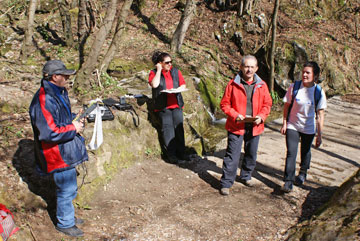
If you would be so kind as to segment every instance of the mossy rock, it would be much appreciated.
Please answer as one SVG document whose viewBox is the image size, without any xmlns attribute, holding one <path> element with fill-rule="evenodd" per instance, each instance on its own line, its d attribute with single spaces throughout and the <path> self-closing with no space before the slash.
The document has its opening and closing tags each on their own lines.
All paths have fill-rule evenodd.
<svg viewBox="0 0 360 241">
<path fill-rule="evenodd" d="M 0 49 L 0 56 L 5 56 L 6 53 L 10 51 L 11 51 L 11 44 L 2 44 L 4 45 L 0 45 L 1 46 Z M 0 33 L 0 39 L 1 37 L 1 31 Z M 1 42 L 1 38 L 0 40 Z"/>
<path fill-rule="evenodd" d="M 360 193 L 360 167 L 352 176 L 340 186 L 328 203 L 323 206 L 312 219 L 303 222 L 288 231 L 287 240 L 291 241 L 294 240 L 355 240 L 358 238 L 358 233 L 360 225 L 360 212 L 359 208 L 360 198 L 359 191 Z"/>
<path fill-rule="evenodd" d="M 159 143 L 156 137 L 155 142 L 153 138 L 158 136 L 156 131 L 147 120 L 147 116 L 145 112 L 137 110 L 140 118 L 140 124 L 139 129 L 135 127 L 130 113 L 122 111 L 114 111 L 115 119 L 112 121 L 105 121 L 102 123 L 103 127 L 103 134 L 104 142 L 97 150 L 89 152 L 89 161 L 86 163 L 87 167 L 87 172 L 86 181 L 92 183 L 84 186 L 79 190 L 79 194 L 76 200 L 76 205 L 81 208 L 87 208 L 87 204 L 96 192 L 97 189 L 107 183 L 122 169 L 127 168 L 135 162 L 143 159 L 149 154 L 148 150 L 154 150 L 154 153 L 159 153 Z M 83 135 L 87 140 L 91 140 L 93 124 L 90 124 Z M 130 144 L 132 148 L 128 148 Z M 82 175 L 78 178 L 81 179 Z"/>
<path fill-rule="evenodd" d="M 133 61 L 126 60 L 119 58 L 114 58 L 110 63 L 107 71 L 108 71 L 110 75 L 115 76 L 121 78 L 123 78 L 131 76 L 134 74 L 143 70 L 149 70 L 153 68 L 154 68 L 152 63 L 150 61 L 146 60 L 131 60 Z"/>
</svg>

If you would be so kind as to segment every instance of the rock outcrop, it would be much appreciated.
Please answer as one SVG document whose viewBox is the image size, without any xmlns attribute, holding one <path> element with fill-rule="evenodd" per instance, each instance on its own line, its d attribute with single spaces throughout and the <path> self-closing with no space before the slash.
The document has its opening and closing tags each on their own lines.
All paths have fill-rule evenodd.
<svg viewBox="0 0 360 241">
<path fill-rule="evenodd" d="M 340 186 L 328 203 L 323 206 L 314 217 L 302 223 L 289 230 L 287 240 L 291 241 L 300 240 L 311 240 L 315 241 L 317 240 L 321 241 L 328 240 L 358 240 L 360 236 L 360 179 L 360 168 L 356 173 Z"/>
</svg>

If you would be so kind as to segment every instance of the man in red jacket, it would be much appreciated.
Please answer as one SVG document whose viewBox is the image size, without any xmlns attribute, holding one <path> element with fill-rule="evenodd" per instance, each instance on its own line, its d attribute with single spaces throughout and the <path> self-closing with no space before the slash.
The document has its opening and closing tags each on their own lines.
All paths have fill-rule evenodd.
<svg viewBox="0 0 360 241">
<path fill-rule="evenodd" d="M 256 165 L 257 152 L 260 134 L 264 131 L 264 123 L 270 112 L 272 101 L 267 85 L 256 73 L 258 67 L 257 60 L 254 56 L 248 55 L 242 58 L 241 71 L 236 77 L 229 82 L 226 88 L 220 105 L 222 110 L 227 116 L 226 126 L 225 127 L 228 131 L 228 144 L 225 156 L 223 162 L 223 173 L 220 181 L 221 185 L 220 193 L 223 195 L 229 195 L 229 190 L 235 180 L 241 154 L 242 144 L 244 140 L 244 157 L 242 163 L 240 177 L 240 182 L 249 187 L 253 186 L 251 179 L 252 173 Z"/>
</svg>

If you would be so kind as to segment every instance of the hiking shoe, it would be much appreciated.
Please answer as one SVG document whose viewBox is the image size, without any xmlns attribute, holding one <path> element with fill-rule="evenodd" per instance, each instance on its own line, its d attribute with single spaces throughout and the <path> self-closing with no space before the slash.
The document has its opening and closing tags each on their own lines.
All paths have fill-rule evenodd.
<svg viewBox="0 0 360 241">
<path fill-rule="evenodd" d="M 229 195 L 229 188 L 221 188 L 220 193 L 225 196 Z"/>
<path fill-rule="evenodd" d="M 79 225 L 84 224 L 85 221 L 83 219 L 75 217 L 75 225 Z"/>
<path fill-rule="evenodd" d="M 253 187 L 254 186 L 254 182 L 250 179 L 250 180 L 241 179 L 240 182 L 246 186 L 249 187 Z"/>
<path fill-rule="evenodd" d="M 295 181 L 295 185 L 299 186 L 303 185 L 304 181 L 305 183 L 306 177 L 306 173 L 304 173 L 300 172 L 298 176 L 296 177 Z"/>
<path fill-rule="evenodd" d="M 290 193 L 293 189 L 293 183 L 290 181 L 285 181 L 285 183 L 281 189 L 282 191 L 286 193 Z"/>
<path fill-rule="evenodd" d="M 79 237 L 84 235 L 84 232 L 81 230 L 75 225 L 72 227 L 68 228 L 64 228 L 56 227 L 57 230 L 69 236 L 75 237 Z"/>
</svg>

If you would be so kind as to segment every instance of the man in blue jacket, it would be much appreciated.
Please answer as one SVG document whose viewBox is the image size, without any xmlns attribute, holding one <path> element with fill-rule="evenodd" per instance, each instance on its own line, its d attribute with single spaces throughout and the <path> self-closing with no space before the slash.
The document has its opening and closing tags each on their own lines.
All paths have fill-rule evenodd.
<svg viewBox="0 0 360 241">
<path fill-rule="evenodd" d="M 50 60 L 43 66 L 43 77 L 40 88 L 35 95 L 31 103 L 29 111 L 34 134 L 35 150 L 35 158 L 38 165 L 45 173 L 53 174 L 54 179 L 56 186 L 56 214 L 57 220 L 56 229 L 68 235 L 78 237 L 84 234 L 76 225 L 84 222 L 83 220 L 75 218 L 73 202 L 77 194 L 77 176 L 75 167 L 88 159 L 84 139 L 79 133 L 83 132 L 84 124 L 84 119 L 77 121 L 74 120 L 76 115 L 72 113 L 67 91 L 65 87 L 69 76 L 75 74 L 75 70 L 67 69 L 62 61 L 58 60 Z"/>
</svg>

